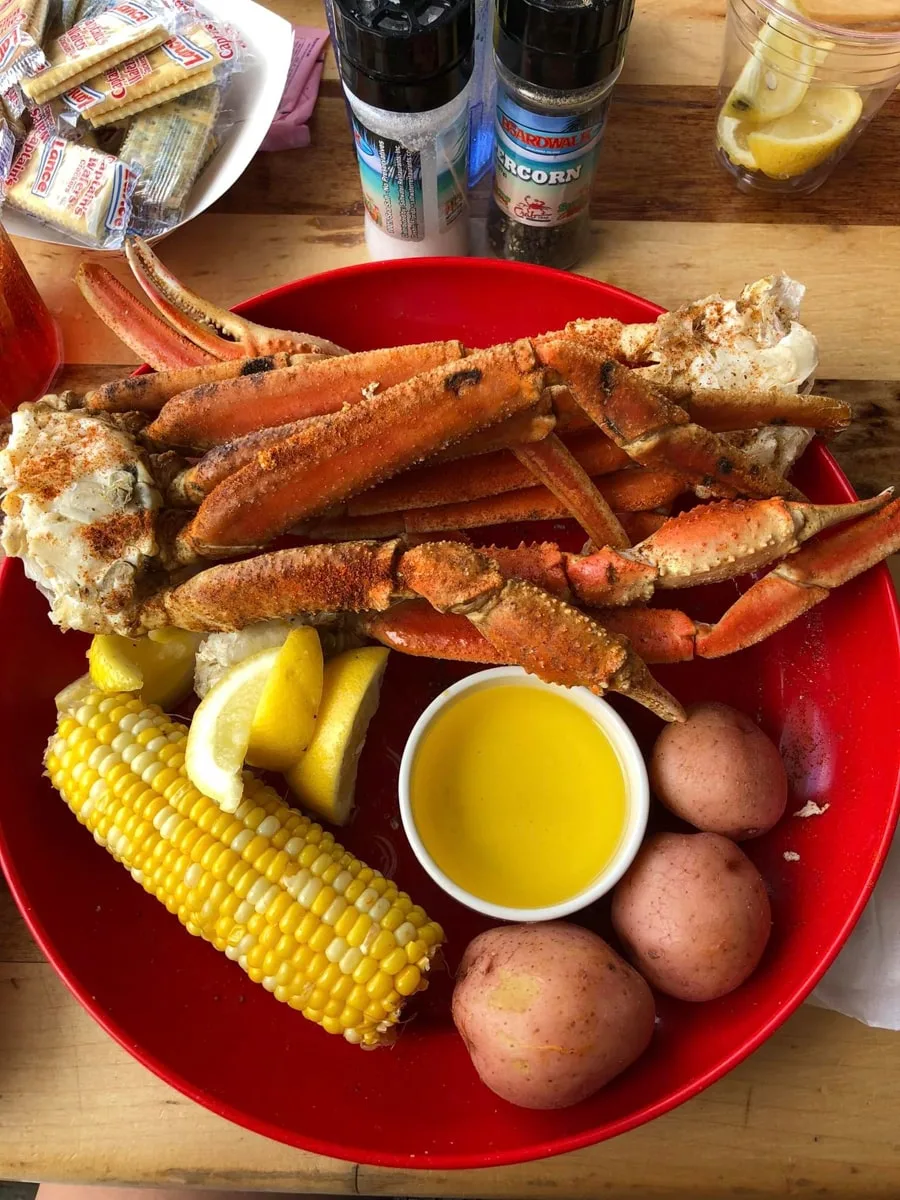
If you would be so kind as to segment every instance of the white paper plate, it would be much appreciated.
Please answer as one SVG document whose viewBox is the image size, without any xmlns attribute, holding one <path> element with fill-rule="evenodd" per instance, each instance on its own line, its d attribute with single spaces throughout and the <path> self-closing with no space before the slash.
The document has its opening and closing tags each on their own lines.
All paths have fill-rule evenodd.
<svg viewBox="0 0 900 1200">
<path fill-rule="evenodd" d="M 230 188 L 245 170 L 262 142 L 274 118 L 285 87 L 293 48 L 292 25 L 254 0 L 201 0 L 201 6 L 213 16 L 228 22 L 239 31 L 248 48 L 248 59 L 245 69 L 233 77 L 226 95 L 225 106 L 235 114 L 236 121 L 194 187 L 186 214 L 179 227 L 203 212 Z M 68 235 L 49 228 L 6 207 L 2 215 L 3 224 L 9 235 L 86 250 L 85 245 Z"/>
</svg>

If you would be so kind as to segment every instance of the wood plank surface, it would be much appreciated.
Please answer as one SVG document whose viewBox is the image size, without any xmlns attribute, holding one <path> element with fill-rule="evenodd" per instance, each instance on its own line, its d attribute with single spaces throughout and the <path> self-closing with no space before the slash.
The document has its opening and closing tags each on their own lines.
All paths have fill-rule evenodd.
<svg viewBox="0 0 900 1200">
<path fill-rule="evenodd" d="M 867 132 L 836 169 L 826 189 L 806 196 L 747 195 L 738 191 L 715 157 L 716 90 L 711 87 L 619 84 L 614 90 L 591 208 L 593 217 L 607 221 L 629 220 L 638 215 L 642 220 L 857 226 L 895 225 L 900 217 L 900 190 L 896 186 L 896 167 L 900 157 L 900 95 L 893 95 Z M 213 212 L 362 217 L 357 168 L 344 102 L 337 81 L 325 82 L 312 125 L 313 145 L 302 154 L 287 152 L 258 155 L 234 187 L 215 204 Z M 479 187 L 470 200 L 474 216 L 487 215 L 488 187 Z"/>
<path fill-rule="evenodd" d="M 488 1171 L 427 1173 L 377 1170 L 315 1157 L 245 1132 L 196 1106 L 150 1074 L 107 1036 L 72 999 L 40 954 L 0 881 L 0 1177 L 394 1196 L 608 1197 L 653 1200 L 788 1196 L 887 1197 L 900 1196 L 900 1037 L 805 1006 L 751 1058 L 702 1095 L 652 1124 L 603 1145 L 541 1163 Z M 896 311 L 900 291 L 899 98 L 894 97 L 824 189 L 810 197 L 786 200 L 743 196 L 713 159 L 713 129 L 726 0 L 638 0 L 625 66 L 614 96 L 594 201 L 592 251 L 579 270 L 669 306 L 713 292 L 732 295 L 747 281 L 784 269 L 808 285 L 803 317 L 821 339 L 820 389 L 851 402 L 856 420 L 831 446 L 861 495 L 900 479 L 900 349 Z M 330 55 L 308 150 L 260 155 L 214 210 L 163 242 L 159 251 L 172 270 L 203 295 L 226 306 L 291 279 L 365 260 L 358 175 L 333 61 Z M 128 372 L 135 358 L 89 311 L 71 281 L 82 253 L 21 241 L 20 253 L 63 328 L 66 363 L 55 386 L 80 390 Z M 810 0 L 825 19 L 862 25 L 900 20 L 900 0 Z M 324 25 L 320 0 L 269 0 L 271 7 L 297 24 Z M 473 198 L 475 246 L 483 246 L 485 186 Z M 121 255 L 88 256 L 101 260 L 127 281 Z"/>
</svg>

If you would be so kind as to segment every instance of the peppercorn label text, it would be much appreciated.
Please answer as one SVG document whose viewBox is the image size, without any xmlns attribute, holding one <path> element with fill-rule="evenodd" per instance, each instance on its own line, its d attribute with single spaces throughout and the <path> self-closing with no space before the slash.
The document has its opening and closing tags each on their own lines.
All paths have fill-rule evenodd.
<svg viewBox="0 0 900 1200">
<path fill-rule="evenodd" d="M 552 116 L 530 112 L 501 92 L 497 106 L 494 197 L 500 208 L 516 221 L 533 226 L 559 225 L 574 219 L 588 204 L 605 118 L 586 126 L 578 115 Z"/>
</svg>

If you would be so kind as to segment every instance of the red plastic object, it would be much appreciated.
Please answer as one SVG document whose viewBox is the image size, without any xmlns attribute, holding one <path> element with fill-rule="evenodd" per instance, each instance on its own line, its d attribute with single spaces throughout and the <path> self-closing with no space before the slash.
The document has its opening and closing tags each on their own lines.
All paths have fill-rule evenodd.
<svg viewBox="0 0 900 1200">
<path fill-rule="evenodd" d="M 775 924 L 771 942 L 757 974 L 737 992 L 712 1004 L 692 1005 L 659 998 L 659 1026 L 650 1050 L 633 1068 L 580 1107 L 545 1114 L 513 1108 L 481 1086 L 449 1018 L 450 975 L 438 971 L 393 1050 L 365 1053 L 325 1034 L 252 984 L 233 963 L 188 933 L 80 828 L 41 774 L 41 755 L 55 718 L 52 696 L 83 669 L 87 638 L 52 628 L 42 599 L 17 562 L 5 562 L 0 579 L 5 684 L 0 695 L 0 855 L 18 903 L 44 951 L 78 999 L 133 1055 L 182 1092 L 243 1126 L 312 1151 L 372 1164 L 439 1169 L 499 1165 L 572 1150 L 636 1127 L 697 1093 L 755 1049 L 807 995 L 842 945 L 872 890 L 896 824 L 900 765 L 900 636 L 897 605 L 888 572 L 880 567 L 843 588 L 808 616 L 758 647 L 727 659 L 658 669 L 659 677 L 684 701 L 719 698 L 753 715 L 781 743 L 793 783 L 792 812 L 809 799 L 832 805 L 826 815 L 805 821 L 788 816 L 771 835 L 745 845 L 771 887 Z M 479 260 L 416 260 L 343 269 L 283 287 L 240 309 L 262 323 L 312 331 L 355 349 L 453 336 L 476 346 L 559 327 L 576 316 L 609 315 L 629 321 L 654 319 L 660 309 L 625 292 L 571 274 Z M 431 884 L 405 845 L 396 810 L 396 775 L 404 739 L 424 706 L 466 667 L 394 656 L 361 762 L 358 818 L 343 834 L 356 853 L 395 878 L 446 927 L 451 972 L 469 939 L 491 923 L 459 907 Z M 848 500 L 852 491 L 825 449 L 815 445 L 794 474 L 800 487 L 819 502 Z M 678 602 L 698 617 L 713 618 L 735 597 L 734 584 L 678 593 Z M 575 549 L 584 536 L 560 524 L 491 531 L 513 545 L 519 537 L 564 539 Z M 660 727 L 646 712 L 625 700 L 617 705 L 646 747 Z M 585 918 L 605 930 L 605 911 L 600 907 Z"/>
</svg>

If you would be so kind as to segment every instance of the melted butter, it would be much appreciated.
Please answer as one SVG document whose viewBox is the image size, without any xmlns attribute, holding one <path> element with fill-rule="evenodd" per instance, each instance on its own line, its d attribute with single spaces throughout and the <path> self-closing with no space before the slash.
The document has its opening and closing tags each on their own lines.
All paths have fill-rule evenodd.
<svg viewBox="0 0 900 1200">
<path fill-rule="evenodd" d="M 489 687 L 464 694 L 441 711 L 422 738 L 412 767 L 410 783 L 413 817 L 427 851 L 445 874 L 459 886 L 490 903 L 511 907 L 536 908 L 560 903 L 582 892 L 606 868 L 618 849 L 628 816 L 625 776 L 612 742 L 588 713 L 562 694 L 523 685 Z"/>
</svg>

